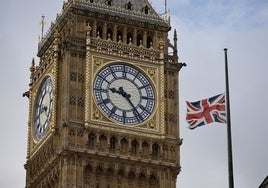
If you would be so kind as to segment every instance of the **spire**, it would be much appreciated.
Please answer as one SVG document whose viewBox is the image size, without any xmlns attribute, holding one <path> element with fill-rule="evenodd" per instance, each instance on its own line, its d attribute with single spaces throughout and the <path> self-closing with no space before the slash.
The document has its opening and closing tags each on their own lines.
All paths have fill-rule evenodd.
<svg viewBox="0 0 268 188">
<path fill-rule="evenodd" d="M 166 11 L 162 14 L 161 14 L 163 19 L 165 20 L 165 23 L 166 21 L 169 25 L 170 23 L 170 10 L 168 8 L 167 4 L 167 0 L 165 0 L 165 6 L 164 4 L 165 10 Z"/>
<path fill-rule="evenodd" d="M 35 69 L 35 61 L 33 57 L 31 65 L 30 70 L 31 73 L 29 86 L 31 87 L 32 85 L 33 80 L 33 76 Z M 30 90 L 27 91 L 22 94 L 23 97 L 25 97 L 29 98 L 30 96 Z"/>
<path fill-rule="evenodd" d="M 45 16 L 43 15 L 40 17 L 42 18 L 40 23 L 41 27 L 41 41 L 43 39 L 44 35 L 44 25 L 46 24 L 45 21 Z"/>
<path fill-rule="evenodd" d="M 30 69 L 31 74 L 30 78 L 30 82 L 29 86 L 31 87 L 32 86 L 34 71 L 35 73 L 35 60 L 33 57 L 32 62 Z"/>
<path fill-rule="evenodd" d="M 178 56 L 177 43 L 177 33 L 175 28 L 174 33 L 174 57 L 176 62 L 178 60 Z"/>
<path fill-rule="evenodd" d="M 165 15 L 167 15 L 167 0 L 165 0 Z"/>
</svg>

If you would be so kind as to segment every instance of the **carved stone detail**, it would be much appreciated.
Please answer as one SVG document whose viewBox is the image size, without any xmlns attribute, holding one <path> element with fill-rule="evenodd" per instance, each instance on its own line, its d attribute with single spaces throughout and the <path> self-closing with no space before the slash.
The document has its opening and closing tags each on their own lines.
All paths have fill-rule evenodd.
<svg viewBox="0 0 268 188">
<path fill-rule="evenodd" d="M 156 127 L 156 122 L 154 120 L 150 120 L 147 124 L 148 129 L 155 129 Z"/>
<path fill-rule="evenodd" d="M 164 66 L 161 66 L 159 72 L 160 70 L 159 79 L 159 101 L 160 117 L 159 115 L 160 123 L 160 130 L 163 135 L 166 132 L 165 127 L 166 123 L 165 125 L 165 110 L 166 102 L 164 93 L 165 89 L 165 79 L 164 70 Z"/>
<path fill-rule="evenodd" d="M 101 112 L 97 109 L 96 109 L 93 114 L 94 119 L 99 120 L 103 119 L 101 118 L 103 117 Z"/>
</svg>

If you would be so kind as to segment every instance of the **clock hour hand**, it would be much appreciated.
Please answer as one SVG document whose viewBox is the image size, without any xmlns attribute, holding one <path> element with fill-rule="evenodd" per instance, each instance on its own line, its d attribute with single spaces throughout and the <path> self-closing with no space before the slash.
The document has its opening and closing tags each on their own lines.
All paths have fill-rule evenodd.
<svg viewBox="0 0 268 188">
<path fill-rule="evenodd" d="M 39 113 L 43 114 L 42 113 L 47 111 L 47 106 L 43 105 L 41 107 L 41 112 Z"/>
<path fill-rule="evenodd" d="M 112 92 L 113 93 L 117 93 L 121 95 L 126 98 L 128 97 L 129 99 L 131 96 L 131 95 L 126 93 L 123 88 L 124 87 L 119 87 L 118 91 L 116 88 L 109 88 Z"/>
<path fill-rule="evenodd" d="M 114 88 L 110 88 L 108 89 L 112 91 L 112 93 L 116 93 L 120 94 L 120 92 Z"/>
</svg>

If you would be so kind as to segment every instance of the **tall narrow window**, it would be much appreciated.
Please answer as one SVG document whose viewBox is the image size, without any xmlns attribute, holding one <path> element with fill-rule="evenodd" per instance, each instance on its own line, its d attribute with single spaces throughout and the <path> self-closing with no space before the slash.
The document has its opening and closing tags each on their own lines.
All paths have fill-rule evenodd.
<svg viewBox="0 0 268 188">
<path fill-rule="evenodd" d="M 146 47 L 149 48 L 152 46 L 153 42 L 152 38 L 149 36 L 147 38 Z"/>
<path fill-rule="evenodd" d="M 89 148 L 94 148 L 95 144 L 95 138 L 94 134 L 90 134 L 88 137 L 88 144 Z"/>
<path fill-rule="evenodd" d="M 103 151 L 107 146 L 107 140 L 106 136 L 102 135 L 99 137 L 100 145 L 100 147 Z"/>
<path fill-rule="evenodd" d="M 138 46 L 142 45 L 143 41 L 143 33 L 140 29 L 137 33 L 137 46 Z"/>
<path fill-rule="evenodd" d="M 110 148 L 111 150 L 115 150 L 116 148 L 116 138 L 112 137 L 110 140 Z"/>
<path fill-rule="evenodd" d="M 134 154 L 138 153 L 137 152 L 137 141 L 135 140 L 134 139 L 131 143 L 131 152 Z"/>
<path fill-rule="evenodd" d="M 158 159 L 159 157 L 159 148 L 158 144 L 153 144 L 152 149 L 152 155 L 154 159 Z"/>
<path fill-rule="evenodd" d="M 126 153 L 128 150 L 128 142 L 124 137 L 121 141 L 121 151 L 122 153 Z"/>
<path fill-rule="evenodd" d="M 112 25 L 107 25 L 107 39 L 113 40 L 113 32 Z"/>
<path fill-rule="evenodd" d="M 122 29 L 120 26 L 117 30 L 117 42 L 120 41 L 122 41 L 123 33 Z"/>
<path fill-rule="evenodd" d="M 133 43 L 132 42 L 132 36 L 133 36 L 131 31 L 130 30 L 127 34 L 127 44 Z"/>
<path fill-rule="evenodd" d="M 97 37 L 103 38 L 102 37 L 103 34 L 102 25 L 99 25 L 97 28 Z"/>
<path fill-rule="evenodd" d="M 148 157 L 149 153 L 149 145 L 146 141 L 142 143 L 142 154 L 144 157 Z"/>
</svg>

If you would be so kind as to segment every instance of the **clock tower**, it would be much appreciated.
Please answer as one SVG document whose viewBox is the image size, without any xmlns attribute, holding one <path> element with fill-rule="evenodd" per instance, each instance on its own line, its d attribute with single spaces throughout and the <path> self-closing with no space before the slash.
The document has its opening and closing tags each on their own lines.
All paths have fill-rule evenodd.
<svg viewBox="0 0 268 188">
<path fill-rule="evenodd" d="M 175 30 L 173 45 L 168 39 L 168 33 L 171 29 L 169 20 L 160 16 L 152 7 L 148 0 L 69 0 L 63 4 L 62 11 L 51 25 L 47 33 L 40 41 L 38 45 L 38 52 L 39 62 L 32 61 L 29 91 L 25 93 L 29 98 L 28 142 L 26 165 L 26 188 L 33 188 L 121 188 L 175 188 L 178 174 L 180 170 L 180 150 L 181 140 L 179 134 L 179 121 L 178 78 L 179 72 L 184 64 L 178 62 L 177 45 L 177 35 Z"/>
</svg>

